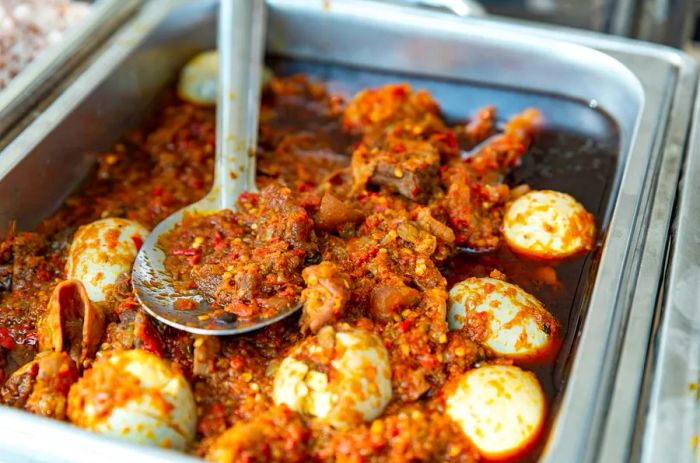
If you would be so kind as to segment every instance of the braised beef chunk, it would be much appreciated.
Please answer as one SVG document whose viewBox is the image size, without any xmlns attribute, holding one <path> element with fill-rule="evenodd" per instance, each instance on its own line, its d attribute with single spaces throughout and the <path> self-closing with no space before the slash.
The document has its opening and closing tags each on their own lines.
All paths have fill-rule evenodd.
<svg viewBox="0 0 700 463">
<path fill-rule="evenodd" d="M 279 463 L 299 463 L 310 460 L 308 450 L 308 439 L 310 432 L 301 417 L 285 407 L 272 407 L 269 411 L 247 422 L 238 423 L 218 437 L 207 454 L 207 458 L 212 461 L 230 463 L 236 462 L 259 463 L 266 463 L 272 460 Z"/>
<path fill-rule="evenodd" d="M 375 140 L 384 132 L 394 127 L 399 127 L 407 121 L 415 122 L 417 127 L 433 126 L 438 127 L 445 126 L 440 118 L 440 109 L 438 104 L 426 90 L 413 91 L 410 85 L 403 83 L 390 84 L 376 88 L 365 89 L 357 93 L 345 108 L 343 112 L 343 124 L 350 132 L 358 132 Z"/>
<path fill-rule="evenodd" d="M 419 291 L 400 282 L 396 284 L 387 284 L 378 286 L 372 291 L 369 310 L 372 316 L 379 321 L 391 321 L 404 310 L 413 308 L 421 301 L 421 295 Z"/>
<path fill-rule="evenodd" d="M 62 420 L 66 418 L 67 402 L 67 397 L 70 386 L 79 379 L 78 369 L 67 353 L 43 352 L 32 361 L 28 363 L 11 375 L 5 384 L 0 390 L 0 396 L 5 404 L 19 408 L 24 408 L 33 413 Z"/>
<path fill-rule="evenodd" d="M 464 145 L 471 148 L 482 142 L 496 133 L 496 110 L 494 106 L 489 106 L 479 109 L 475 116 L 465 125 L 455 127 L 456 135 Z"/>
<path fill-rule="evenodd" d="M 330 262 L 323 262 L 318 265 L 306 267 L 302 273 L 307 287 L 302 291 L 303 310 L 301 322 L 302 330 L 316 332 L 325 325 L 337 322 L 340 318 L 350 298 L 350 284 L 346 276 L 340 271 L 336 265 Z"/>
<path fill-rule="evenodd" d="M 316 226 L 323 230 L 330 231 L 334 230 L 348 224 L 354 224 L 362 221 L 364 217 L 362 213 L 351 205 L 349 202 L 345 202 L 336 197 L 332 193 L 326 192 L 321 200 L 319 210 L 315 220 Z"/>
<path fill-rule="evenodd" d="M 375 170 L 369 181 L 375 184 L 386 186 L 407 198 L 422 203 L 427 202 L 439 184 L 439 178 L 438 173 L 440 157 L 436 148 L 428 143 L 405 140 L 401 145 L 394 145 L 394 155 L 381 155 L 377 157 Z M 396 146 L 402 146 L 402 152 L 396 155 Z"/>
<path fill-rule="evenodd" d="M 436 144 L 429 141 L 430 137 L 445 130 L 445 126 L 439 118 L 437 104 L 427 95 L 421 92 L 413 93 L 409 86 L 399 85 L 362 92 L 355 97 L 345 111 L 345 124 L 363 134 L 362 142 L 353 152 L 352 164 L 354 179 L 354 191 L 359 194 L 368 183 L 387 187 L 389 191 L 398 193 L 411 200 L 423 203 L 427 202 L 436 190 L 439 180 L 437 175 L 441 157 L 440 150 Z"/>
<path fill-rule="evenodd" d="M 455 243 L 476 250 L 484 250 L 495 249 L 498 245 L 500 238 L 500 230 L 503 210 L 509 191 L 508 187 L 504 185 L 481 184 L 475 179 L 474 175 L 464 163 L 455 163 L 442 171 L 442 182 L 446 189 L 446 194 L 441 201 L 441 205 L 447 213 L 449 220 L 449 224 L 455 233 Z"/>
<path fill-rule="evenodd" d="M 257 231 L 256 238 L 257 242 L 268 242 L 278 239 L 284 240 L 289 246 L 303 248 L 312 248 L 311 242 L 313 226 L 313 222 L 304 208 L 299 205 L 298 200 L 294 198 L 290 189 L 278 183 L 271 183 L 261 192 L 258 206 L 251 209 L 250 214 L 257 218 L 255 230 Z"/>
</svg>

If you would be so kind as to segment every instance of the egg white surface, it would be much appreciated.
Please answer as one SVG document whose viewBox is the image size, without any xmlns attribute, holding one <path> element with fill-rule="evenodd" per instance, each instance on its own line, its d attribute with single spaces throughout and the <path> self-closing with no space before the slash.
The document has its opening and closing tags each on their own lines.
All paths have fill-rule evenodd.
<svg viewBox="0 0 700 463">
<path fill-rule="evenodd" d="M 304 341 L 282 361 L 276 373 L 273 385 L 273 398 L 276 404 L 285 404 L 294 410 L 326 421 L 336 428 L 345 428 L 359 422 L 372 420 L 381 414 L 392 397 L 391 372 L 387 351 L 380 339 L 374 334 L 355 328 L 348 328 L 335 333 L 335 350 L 343 353 L 330 361 L 330 366 L 333 370 L 332 378 L 302 360 L 295 358 L 295 353 L 302 349 L 313 349 L 317 338 L 313 337 Z M 334 329 L 326 326 L 319 333 L 320 337 L 325 335 L 324 330 Z"/>
<path fill-rule="evenodd" d="M 181 374 L 173 370 L 168 363 L 154 355 L 141 350 L 131 350 L 118 353 L 95 363 L 93 369 L 114 368 L 118 378 L 137 378 L 139 383 L 138 392 L 130 391 L 131 396 L 125 402 L 116 404 L 106 414 L 100 413 L 99 393 L 119 394 L 121 384 L 117 382 L 115 390 L 105 391 L 101 390 L 100 385 L 88 384 L 83 377 L 72 389 L 69 399 L 69 418 L 76 424 L 92 431 L 125 439 L 133 442 L 183 450 L 194 439 L 196 424 L 196 411 L 194 399 L 189 385 Z M 85 388 L 87 398 L 78 409 L 76 398 L 81 388 Z"/>
<path fill-rule="evenodd" d="M 477 326 L 481 328 L 474 331 L 484 338 L 473 339 L 489 348 L 498 355 L 509 357 L 532 357 L 550 350 L 560 326 L 552 315 L 547 311 L 541 302 L 518 286 L 504 281 L 492 278 L 469 278 L 455 285 L 449 292 L 448 322 L 450 329 L 457 330 L 467 325 L 471 327 Z"/>
<path fill-rule="evenodd" d="M 519 197 L 507 207 L 503 220 L 503 235 L 510 248 L 519 253 L 542 259 L 556 259 L 563 258 L 592 249 L 595 239 L 595 223 L 591 214 L 587 212 L 583 206 L 568 194 L 549 190 L 529 191 Z"/>
<path fill-rule="evenodd" d="M 527 451 L 539 435 L 546 418 L 546 400 L 541 387 L 534 374 L 514 366 L 502 365 L 487 365 L 467 371 L 461 378 L 456 388 L 446 401 L 448 415 L 459 425 L 481 454 L 491 459 L 511 458 Z"/>
<path fill-rule="evenodd" d="M 181 70 L 177 88 L 178 95 L 184 100 L 197 105 L 204 106 L 213 106 L 217 104 L 219 58 L 217 50 L 208 50 L 200 53 L 191 58 Z M 272 79 L 272 72 L 264 66 L 263 70 L 261 86 L 265 86 Z"/>
<path fill-rule="evenodd" d="M 70 247 L 66 271 L 68 279 L 76 279 L 82 282 L 91 301 L 96 302 L 101 302 L 106 300 L 120 274 L 125 273 L 130 273 L 140 245 L 150 233 L 146 228 L 137 222 L 121 218 L 108 218 L 95 221 L 81 227 L 76 231 Z"/>
<path fill-rule="evenodd" d="M 217 50 L 211 50 L 197 54 L 182 68 L 177 88 L 178 94 L 181 98 L 192 103 L 205 106 L 212 106 L 216 104 L 218 88 L 218 75 L 219 59 Z"/>
</svg>

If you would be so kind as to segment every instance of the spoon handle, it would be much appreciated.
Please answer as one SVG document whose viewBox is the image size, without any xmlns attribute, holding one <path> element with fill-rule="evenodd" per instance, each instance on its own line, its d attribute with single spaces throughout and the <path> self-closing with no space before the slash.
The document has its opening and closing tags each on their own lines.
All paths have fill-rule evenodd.
<svg viewBox="0 0 700 463">
<path fill-rule="evenodd" d="M 215 191 L 218 187 L 219 208 L 233 208 L 241 193 L 248 191 L 255 191 L 255 152 L 257 145 L 258 118 L 260 97 L 260 86 L 264 48 L 265 14 L 265 0 L 221 0 L 218 27 L 219 69 L 219 84 L 217 105 Z"/>
</svg>

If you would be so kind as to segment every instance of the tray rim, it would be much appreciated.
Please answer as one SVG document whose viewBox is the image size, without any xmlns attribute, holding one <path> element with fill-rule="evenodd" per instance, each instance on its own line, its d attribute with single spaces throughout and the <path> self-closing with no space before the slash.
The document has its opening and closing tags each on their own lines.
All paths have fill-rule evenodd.
<svg viewBox="0 0 700 463">
<path fill-rule="evenodd" d="M 659 45 L 640 44 L 632 40 L 606 37 L 598 34 L 571 30 L 554 26 L 542 27 L 538 25 L 537 28 L 524 22 L 518 21 L 496 21 L 489 19 L 479 20 L 499 28 L 512 28 L 545 38 L 554 38 L 594 47 L 613 54 L 644 56 L 668 63 L 679 74 L 686 74 L 694 80 L 696 76 L 696 72 L 694 62 L 682 53 Z M 55 123 L 63 118 L 52 119 L 50 117 L 31 125 L 35 128 L 39 127 L 45 135 L 51 127 L 51 122 Z M 551 448 L 549 444 L 542 461 L 549 461 L 552 457 Z M 4 168 L 0 167 L 0 179 L 10 166 L 2 161 L 0 156 L 0 166 L 5 163 Z M 674 82 L 671 92 L 676 95 L 681 82 Z M 87 89 L 84 85 L 77 94 L 80 98 Z M 643 238 L 640 238 L 639 245 L 643 247 Z M 674 125 L 682 124 L 682 121 L 676 121 Z M 29 147 L 25 145 L 26 153 L 30 151 Z M 271 3 L 285 3 L 278 0 Z M 113 53 L 114 57 L 118 57 L 119 53 Z M 404 10 L 407 7 L 395 7 Z M 579 454 L 577 458 L 584 458 Z M 559 427 L 556 422 L 554 427 Z M 585 457 L 590 460 L 593 457 Z M 577 355 L 577 359 L 582 356 Z"/>
<path fill-rule="evenodd" d="M 698 461 L 698 447 L 691 442 L 700 432 L 700 412 L 697 405 L 698 397 L 697 387 L 700 376 L 700 363 L 697 358 L 700 353 L 700 305 L 698 301 L 697 279 L 692 277 L 697 275 L 700 258 L 698 243 L 698 217 L 700 201 L 700 187 L 697 183 L 700 173 L 700 97 L 693 107 L 693 124 L 690 132 L 687 153 L 682 174 L 672 227 L 672 239 L 668 244 L 668 261 L 665 274 L 666 280 L 658 299 L 659 313 L 655 325 L 655 338 L 649 353 L 651 360 L 648 366 L 648 402 L 645 410 L 646 421 L 639 433 L 637 449 L 639 461 L 646 463 L 657 461 L 660 454 L 678 463 Z M 673 412 L 673 421 L 668 420 L 668 412 Z M 668 441 L 669 434 L 677 437 L 672 441 Z M 700 84 L 696 91 L 700 94 Z"/>
</svg>

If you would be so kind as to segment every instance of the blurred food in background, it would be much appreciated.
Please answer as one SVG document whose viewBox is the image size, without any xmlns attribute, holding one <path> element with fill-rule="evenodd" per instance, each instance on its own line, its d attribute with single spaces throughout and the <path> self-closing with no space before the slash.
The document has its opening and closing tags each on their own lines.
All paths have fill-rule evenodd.
<svg viewBox="0 0 700 463">
<path fill-rule="evenodd" d="M 50 45 L 60 40 L 63 35 L 69 28 L 82 20 L 91 9 L 88 3 L 66 0 L 0 0 L 0 90 L 4 87 L 45 49 Z"/>
</svg>

